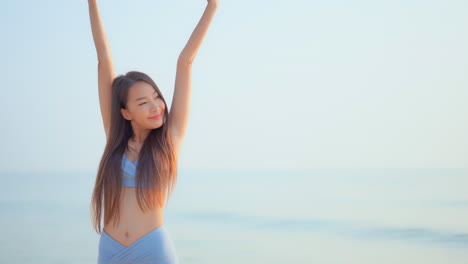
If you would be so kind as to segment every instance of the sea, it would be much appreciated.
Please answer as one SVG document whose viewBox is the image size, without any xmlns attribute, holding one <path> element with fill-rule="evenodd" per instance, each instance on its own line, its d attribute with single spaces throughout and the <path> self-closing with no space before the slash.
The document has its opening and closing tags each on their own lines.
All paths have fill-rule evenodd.
<svg viewBox="0 0 468 264">
<path fill-rule="evenodd" d="M 332 263 L 381 264 L 468 264 L 468 169 L 323 169 L 301 170 L 221 170 L 179 169 L 177 184 L 165 207 L 164 224 L 172 238 L 181 264 L 279 263 L 290 264 Z M 97 263 L 99 235 L 93 229 L 90 213 L 91 197 L 97 171 L 74 171 L 70 172 L 4 172 L 0 174 L 3 187 L 0 193 L 1 231 L 0 263 L 69 264 Z"/>
</svg>

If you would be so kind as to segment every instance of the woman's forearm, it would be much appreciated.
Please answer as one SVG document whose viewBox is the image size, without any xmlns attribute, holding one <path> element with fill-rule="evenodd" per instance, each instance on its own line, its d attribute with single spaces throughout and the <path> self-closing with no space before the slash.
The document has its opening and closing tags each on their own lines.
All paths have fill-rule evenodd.
<svg viewBox="0 0 468 264">
<path fill-rule="evenodd" d="M 109 59 L 112 57 L 110 47 L 107 40 L 100 16 L 98 7 L 97 0 L 88 0 L 89 9 L 89 13 L 92 31 L 94 43 L 96 48 L 97 53 L 98 61 L 101 61 L 105 59 Z"/>
<path fill-rule="evenodd" d="M 189 62 L 191 63 L 194 59 L 198 51 L 205 36 L 217 10 L 218 5 L 212 4 L 208 4 L 199 22 L 192 33 L 186 45 L 182 51 L 179 57 L 179 62 Z"/>
</svg>

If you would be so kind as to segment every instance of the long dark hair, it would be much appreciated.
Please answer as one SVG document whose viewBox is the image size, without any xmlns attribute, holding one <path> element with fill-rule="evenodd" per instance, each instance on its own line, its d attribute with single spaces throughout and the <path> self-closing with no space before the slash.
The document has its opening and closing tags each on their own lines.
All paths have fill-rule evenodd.
<svg viewBox="0 0 468 264">
<path fill-rule="evenodd" d="M 155 206 L 155 200 L 160 208 L 173 191 L 177 180 L 177 165 L 178 155 L 175 150 L 171 133 L 169 129 L 167 120 L 169 117 L 167 104 L 159 88 L 151 78 L 143 72 L 131 71 L 126 74 L 117 76 L 112 83 L 112 95 L 110 128 L 105 149 L 100 162 L 97 174 L 91 202 L 92 211 L 91 212 L 93 225 L 97 233 L 101 233 L 102 206 L 104 206 L 104 226 L 112 219 L 114 224 L 119 223 L 119 209 L 123 175 L 121 170 L 122 158 L 128 145 L 128 141 L 134 134 L 129 120 L 123 118 L 120 109 L 127 108 L 129 90 L 133 84 L 139 81 L 143 81 L 151 85 L 158 93 L 166 105 L 164 112 L 163 126 L 153 129 L 145 139 L 139 154 L 136 172 L 136 182 L 137 200 L 140 208 L 144 211 Z"/>
</svg>

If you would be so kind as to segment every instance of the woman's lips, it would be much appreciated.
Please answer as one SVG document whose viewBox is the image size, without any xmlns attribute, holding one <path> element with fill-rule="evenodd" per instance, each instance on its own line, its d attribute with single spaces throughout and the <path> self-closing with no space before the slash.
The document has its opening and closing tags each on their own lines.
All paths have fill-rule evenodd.
<svg viewBox="0 0 468 264">
<path fill-rule="evenodd" d="M 160 119 L 162 115 L 162 113 L 156 116 L 152 117 L 151 117 L 148 119 L 155 120 Z"/>
</svg>

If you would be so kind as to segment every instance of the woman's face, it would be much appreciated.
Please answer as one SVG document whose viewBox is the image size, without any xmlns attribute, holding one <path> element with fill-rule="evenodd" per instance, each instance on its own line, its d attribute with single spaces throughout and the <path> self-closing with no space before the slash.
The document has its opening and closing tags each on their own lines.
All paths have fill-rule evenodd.
<svg viewBox="0 0 468 264">
<path fill-rule="evenodd" d="M 163 125 L 163 120 L 165 108 L 164 102 L 160 96 L 154 88 L 149 84 L 143 81 L 139 81 L 132 86 L 129 90 L 127 105 L 127 109 L 121 109 L 122 114 L 127 120 L 131 120 L 136 123 L 143 128 L 150 129 L 154 129 L 159 127 Z M 150 117 L 159 116 L 155 119 L 150 119 Z"/>
</svg>

